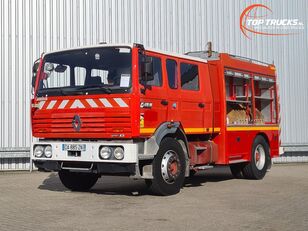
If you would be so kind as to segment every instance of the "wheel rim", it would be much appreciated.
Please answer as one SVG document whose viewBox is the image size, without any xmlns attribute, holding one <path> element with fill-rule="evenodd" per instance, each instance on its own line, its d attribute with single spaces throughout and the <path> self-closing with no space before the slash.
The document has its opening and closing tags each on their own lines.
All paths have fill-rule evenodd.
<svg viewBox="0 0 308 231">
<path fill-rule="evenodd" d="M 180 171 L 181 167 L 179 158 L 177 153 L 172 150 L 168 150 L 163 156 L 161 164 L 161 170 L 162 176 L 165 182 L 169 184 L 170 184 L 174 183 L 177 178 L 180 174 Z"/>
<path fill-rule="evenodd" d="M 255 164 L 258 170 L 262 170 L 263 169 L 265 165 L 265 161 L 266 157 L 264 147 L 260 144 L 255 148 L 254 157 Z"/>
</svg>

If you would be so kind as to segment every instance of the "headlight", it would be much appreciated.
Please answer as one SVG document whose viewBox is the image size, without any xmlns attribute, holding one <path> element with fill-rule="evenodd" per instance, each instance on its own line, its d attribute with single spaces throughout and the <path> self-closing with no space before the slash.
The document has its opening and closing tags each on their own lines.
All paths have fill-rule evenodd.
<svg viewBox="0 0 308 231">
<path fill-rule="evenodd" d="M 114 157 L 118 160 L 122 160 L 124 157 L 124 151 L 122 147 L 117 147 L 116 149 L 115 147 L 114 153 Z"/>
<path fill-rule="evenodd" d="M 44 147 L 39 145 L 37 146 L 35 146 L 34 151 L 34 156 L 39 158 L 43 156 L 44 151 Z"/>
<path fill-rule="evenodd" d="M 45 157 L 50 158 L 52 157 L 52 147 L 48 145 L 48 146 L 45 147 L 44 152 Z"/>
<path fill-rule="evenodd" d="M 103 147 L 100 149 L 100 153 L 99 154 L 102 159 L 109 159 L 112 153 L 112 152 L 111 148 L 107 147 Z"/>
</svg>

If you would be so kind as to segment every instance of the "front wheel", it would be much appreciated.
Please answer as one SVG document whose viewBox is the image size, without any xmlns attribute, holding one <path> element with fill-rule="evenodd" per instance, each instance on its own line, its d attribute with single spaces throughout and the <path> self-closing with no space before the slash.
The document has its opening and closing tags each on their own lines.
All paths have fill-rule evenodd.
<svg viewBox="0 0 308 231">
<path fill-rule="evenodd" d="M 184 182 L 185 176 L 185 171 L 186 165 L 184 153 L 182 148 L 179 142 L 172 138 L 167 137 L 161 143 L 159 150 L 154 159 L 152 164 L 153 170 L 153 180 L 147 180 L 146 182 L 152 192 L 159 195 L 171 195 L 175 194 L 179 192 Z"/>
<path fill-rule="evenodd" d="M 251 159 L 250 163 L 245 166 L 242 171 L 243 175 L 246 179 L 261 179 L 264 177 L 271 162 L 270 157 L 269 150 L 269 146 L 265 139 L 261 136 L 257 136 L 254 141 L 252 146 L 251 155 Z"/>
<path fill-rule="evenodd" d="M 94 186 L 97 181 L 99 176 L 97 174 L 89 173 L 71 172 L 66 170 L 63 170 L 59 171 L 59 177 L 63 185 L 67 188 L 73 191 L 87 191 Z"/>
</svg>

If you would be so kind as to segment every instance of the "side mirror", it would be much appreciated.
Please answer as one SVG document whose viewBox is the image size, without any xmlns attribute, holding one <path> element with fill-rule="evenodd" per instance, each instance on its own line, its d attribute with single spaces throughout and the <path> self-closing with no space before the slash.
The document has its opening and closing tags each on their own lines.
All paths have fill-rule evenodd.
<svg viewBox="0 0 308 231">
<path fill-rule="evenodd" d="M 154 80 L 153 69 L 153 62 L 152 58 L 148 57 L 145 57 L 144 61 L 142 65 L 141 75 L 142 81 L 144 81 L 145 82 Z"/>
<path fill-rule="evenodd" d="M 39 66 L 40 60 L 38 60 L 33 64 L 32 71 L 32 86 L 34 89 L 36 81 L 37 73 Z"/>
</svg>

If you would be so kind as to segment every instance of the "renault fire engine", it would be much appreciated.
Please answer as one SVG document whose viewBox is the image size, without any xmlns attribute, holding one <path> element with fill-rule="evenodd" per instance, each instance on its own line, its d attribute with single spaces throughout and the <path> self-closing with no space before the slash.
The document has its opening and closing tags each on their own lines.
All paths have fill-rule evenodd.
<svg viewBox="0 0 308 231">
<path fill-rule="evenodd" d="M 198 171 L 218 166 L 229 166 L 235 178 L 262 179 L 271 165 L 271 158 L 279 155 L 279 100 L 277 92 L 277 82 L 274 65 L 229 54 L 206 51 L 189 52 L 184 55 L 143 48 L 142 44 L 100 44 L 96 46 L 68 49 L 43 54 L 33 65 L 33 96 L 31 104 L 32 132 L 35 138 L 31 150 L 31 159 L 39 170 L 57 171 L 64 186 L 71 190 L 82 191 L 89 190 L 102 175 L 122 175 L 144 179 L 150 190 L 159 195 L 177 194 L 183 185 L 184 179 Z"/>
</svg>

